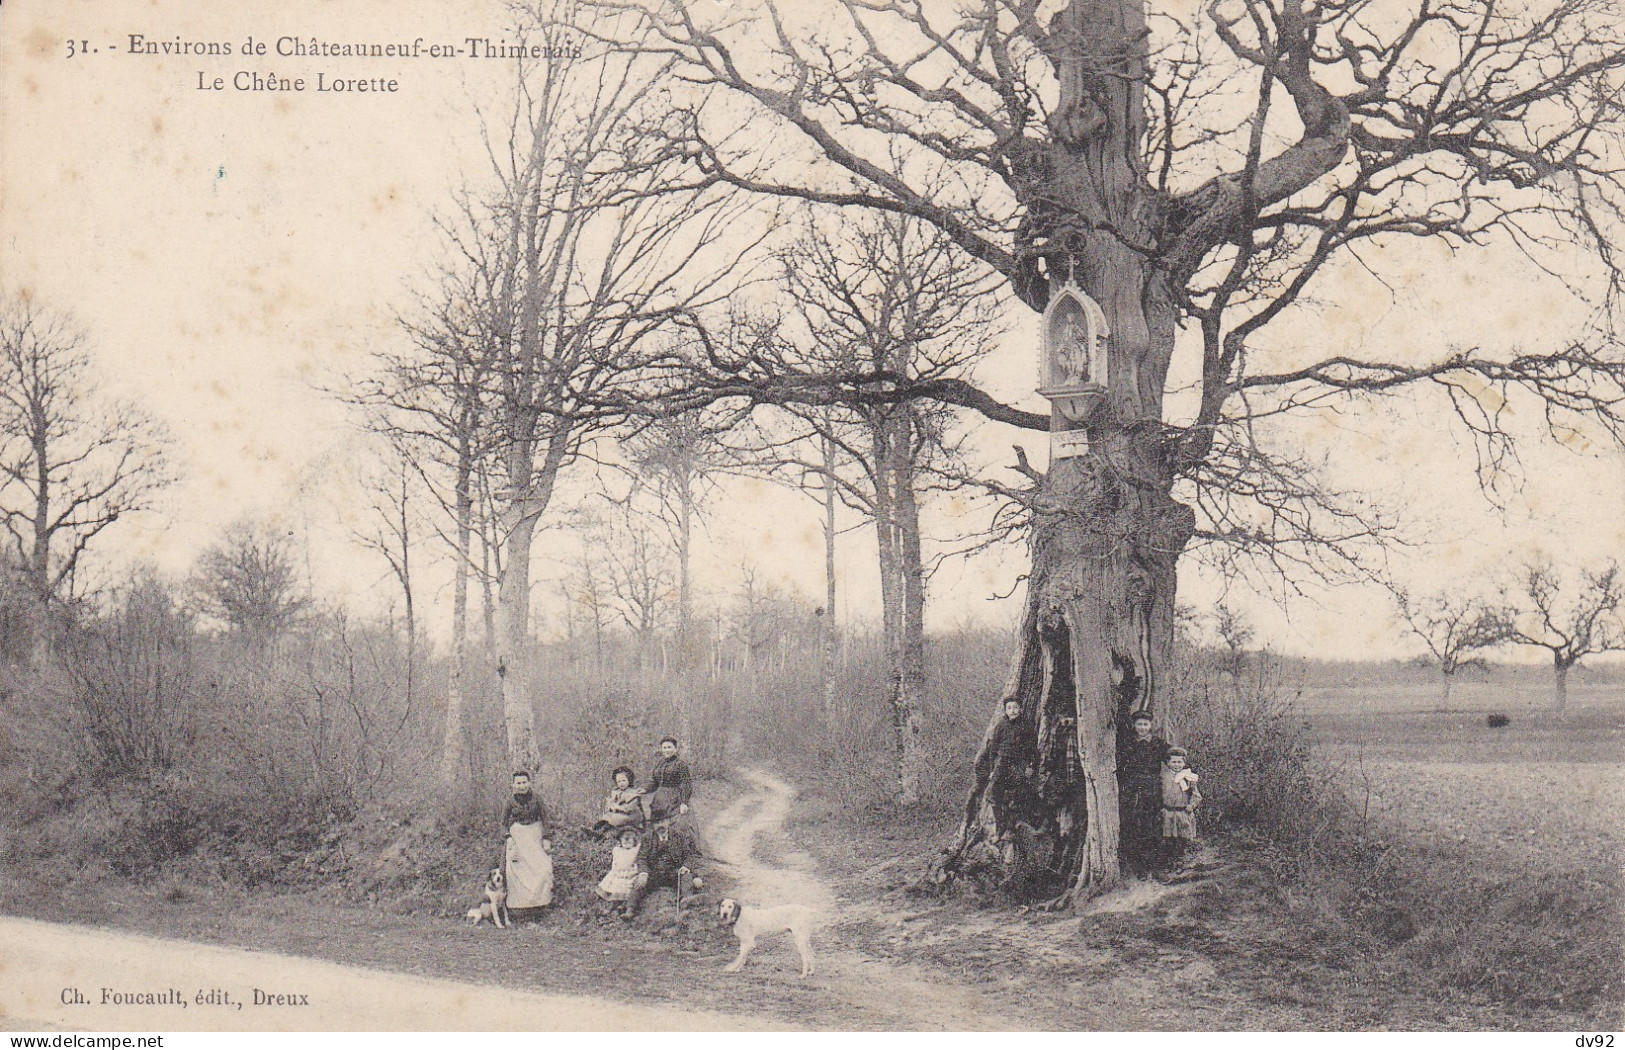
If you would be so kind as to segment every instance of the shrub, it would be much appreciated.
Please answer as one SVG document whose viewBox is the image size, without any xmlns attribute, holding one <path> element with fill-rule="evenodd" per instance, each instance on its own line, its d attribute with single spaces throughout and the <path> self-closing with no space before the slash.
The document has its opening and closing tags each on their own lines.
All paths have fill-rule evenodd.
<svg viewBox="0 0 1625 1050">
<path fill-rule="evenodd" d="M 99 775 L 145 774 L 169 769 L 190 750 L 197 733 L 193 623 L 165 584 L 153 577 L 138 577 L 125 589 L 110 612 L 66 636 L 61 653 L 63 676 L 57 681 L 77 749 L 75 757 L 80 768 Z"/>
<path fill-rule="evenodd" d="M 433 762 L 436 738 L 433 700 L 414 681 L 423 674 L 410 665 L 403 640 L 386 628 L 354 624 L 341 614 L 308 618 L 300 629 L 271 644 L 230 636 L 205 639 L 199 643 L 209 674 L 200 686 L 211 719 L 201 732 L 198 767 L 209 766 L 213 780 L 248 779 L 269 796 L 321 799 L 330 807 L 346 808 L 421 778 Z"/>
<path fill-rule="evenodd" d="M 1298 707 L 1299 693 L 1284 687 L 1279 664 L 1269 653 L 1250 653 L 1238 662 L 1232 654 L 1223 654 L 1225 667 L 1200 651 L 1189 650 L 1174 684 L 1172 733 L 1190 752 L 1190 766 L 1198 772 L 1204 799 L 1201 816 L 1206 826 L 1251 832 L 1288 849 L 1284 855 L 1299 863 L 1323 848 L 1352 849 L 1347 838 L 1357 830 L 1354 809 L 1336 782 L 1336 772 L 1315 760 L 1313 733 Z"/>
<path fill-rule="evenodd" d="M 1510 717 L 1503 713 L 1495 712 L 1486 715 L 1486 724 L 1489 728 L 1498 729 L 1507 727 L 1510 723 Z"/>
</svg>

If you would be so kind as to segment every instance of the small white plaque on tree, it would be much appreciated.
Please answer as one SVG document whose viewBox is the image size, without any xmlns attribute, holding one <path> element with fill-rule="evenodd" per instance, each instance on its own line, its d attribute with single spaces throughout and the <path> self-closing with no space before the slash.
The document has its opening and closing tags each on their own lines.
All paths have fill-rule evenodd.
<svg viewBox="0 0 1625 1050">
<path fill-rule="evenodd" d="M 1056 431 L 1051 433 L 1051 461 L 1082 456 L 1088 451 L 1088 444 L 1086 430 L 1074 430 Z"/>
</svg>

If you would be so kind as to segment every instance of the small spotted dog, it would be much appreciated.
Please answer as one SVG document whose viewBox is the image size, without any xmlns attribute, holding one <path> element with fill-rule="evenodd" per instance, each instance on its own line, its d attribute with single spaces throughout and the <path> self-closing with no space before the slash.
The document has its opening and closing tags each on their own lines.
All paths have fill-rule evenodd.
<svg viewBox="0 0 1625 1050">
<path fill-rule="evenodd" d="M 488 918 L 497 928 L 504 928 L 511 925 L 507 905 L 507 893 L 504 872 L 499 868 L 491 871 L 484 889 L 484 900 L 476 907 L 469 910 L 466 914 L 467 919 L 477 925 Z"/>
</svg>

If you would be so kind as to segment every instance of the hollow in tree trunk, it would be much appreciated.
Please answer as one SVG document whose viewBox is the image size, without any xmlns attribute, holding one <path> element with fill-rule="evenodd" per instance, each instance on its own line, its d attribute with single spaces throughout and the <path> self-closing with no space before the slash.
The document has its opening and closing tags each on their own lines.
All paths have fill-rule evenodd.
<svg viewBox="0 0 1625 1050">
<path fill-rule="evenodd" d="M 1049 37 L 1061 98 L 1049 121 L 1054 140 L 1025 146 L 1014 175 L 1027 210 L 1017 237 L 1034 267 L 1014 288 L 1029 306 L 1042 310 L 1056 287 L 1071 281 L 1102 307 L 1108 327 L 1106 390 L 1084 422 L 1087 452 L 1053 461 L 1033 495 L 1032 567 L 1008 694 L 1022 701 L 1034 750 L 1027 763 L 1035 789 L 1026 813 L 1006 813 L 1003 828 L 989 803 L 989 784 L 979 777 L 972 787 L 951 869 L 980 844 L 1001 844 L 1002 863 L 1050 875 L 1056 905 L 1112 885 L 1121 877 L 1117 758 L 1131 712 L 1151 709 L 1159 733 L 1168 715 L 1161 690 L 1172 648 L 1177 560 L 1194 531 L 1194 513 L 1172 497 L 1175 474 L 1163 437 L 1163 396 L 1177 328 L 1171 285 L 1179 280 L 1147 245 L 1158 244 L 1164 202 L 1141 166 L 1139 146 L 1146 127 L 1147 29 L 1144 8 L 1136 3 L 1074 1 L 1056 14 Z M 996 710 L 980 759 L 988 750 L 999 715 Z M 1056 416 L 1052 430 L 1074 426 Z M 1013 835 L 1023 848 L 1008 849 Z"/>
<path fill-rule="evenodd" d="M 1192 512 L 1162 491 L 1126 483 L 1125 468 L 1139 458 L 1132 433 L 1090 430 L 1098 436 L 1089 455 L 1058 461 L 1045 481 L 1047 508 L 1034 531 L 1033 561 L 1016 662 L 1005 695 L 1022 701 L 1023 717 L 1034 721 L 1032 768 L 1037 791 L 1025 812 L 994 813 L 985 781 L 974 784 L 955 860 L 980 844 L 1000 844 L 1019 832 L 1025 842 L 1021 858 L 1002 853 L 1002 862 L 1059 874 L 1054 886 L 1058 905 L 1118 882 L 1122 849 L 1117 774 L 1118 745 L 1133 712 L 1150 709 L 1160 728 L 1166 716 L 1158 690 L 1172 650 L 1176 561 L 1194 529 Z"/>
</svg>

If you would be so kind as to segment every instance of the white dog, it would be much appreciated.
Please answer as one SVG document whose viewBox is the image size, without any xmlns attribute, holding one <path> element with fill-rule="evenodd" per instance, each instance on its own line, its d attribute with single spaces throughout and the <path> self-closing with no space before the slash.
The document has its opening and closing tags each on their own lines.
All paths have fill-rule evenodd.
<svg viewBox="0 0 1625 1050">
<path fill-rule="evenodd" d="M 723 924 L 731 926 L 740 943 L 739 956 L 724 969 L 730 973 L 739 972 L 760 936 L 788 932 L 792 937 L 802 962 L 802 976 L 812 976 L 814 971 L 809 935 L 814 922 L 814 914 L 810 908 L 800 905 L 784 905 L 762 908 L 747 907 L 730 898 L 722 900 L 719 907 L 719 918 Z"/>
<path fill-rule="evenodd" d="M 467 919 L 477 925 L 485 919 L 490 919 L 497 928 L 504 928 L 511 924 L 507 907 L 507 895 L 504 872 L 500 868 L 491 870 L 484 891 L 485 900 L 478 906 L 469 910 L 466 914 Z"/>
</svg>

